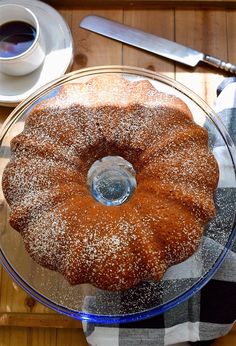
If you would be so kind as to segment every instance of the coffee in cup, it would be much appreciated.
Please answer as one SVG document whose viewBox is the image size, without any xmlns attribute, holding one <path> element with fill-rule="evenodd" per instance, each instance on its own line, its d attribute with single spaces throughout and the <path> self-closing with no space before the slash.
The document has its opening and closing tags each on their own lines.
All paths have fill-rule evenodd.
<svg viewBox="0 0 236 346">
<path fill-rule="evenodd" d="M 33 71 L 41 65 L 44 59 L 45 55 L 44 41 L 41 32 L 37 18 L 31 10 L 23 6 L 12 4 L 8 4 L 0 6 L 0 71 L 6 74 L 18 76 L 27 74 Z"/>
</svg>

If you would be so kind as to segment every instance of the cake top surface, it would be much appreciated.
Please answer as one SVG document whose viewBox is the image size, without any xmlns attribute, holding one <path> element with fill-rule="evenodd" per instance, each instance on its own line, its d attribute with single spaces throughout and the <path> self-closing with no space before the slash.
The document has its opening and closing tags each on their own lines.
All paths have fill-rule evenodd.
<svg viewBox="0 0 236 346">
<path fill-rule="evenodd" d="M 56 95 L 40 102 L 31 110 L 26 121 L 24 131 L 12 140 L 12 159 L 7 169 L 5 184 L 8 189 L 7 198 L 13 208 L 11 219 L 17 229 L 21 231 L 29 251 L 38 262 L 66 274 L 74 284 L 77 276 L 82 275 L 78 270 L 88 265 L 98 267 L 96 278 L 90 272 L 91 281 L 104 288 L 107 282 L 114 287 L 104 270 L 108 262 L 117 267 L 114 255 L 118 256 L 124 267 L 114 278 L 117 282 L 116 288 L 129 286 L 119 286 L 123 275 L 132 276 L 132 263 L 136 269 L 134 278 L 135 283 L 152 273 L 157 276 L 158 270 L 162 272 L 172 261 L 172 257 L 184 259 L 196 248 L 204 224 L 214 213 L 212 195 L 217 179 L 217 167 L 208 149 L 208 140 L 207 131 L 195 124 L 190 111 L 185 103 L 175 96 L 160 92 L 147 80 L 133 81 L 112 74 L 96 76 L 82 83 L 69 83 L 60 87 Z M 92 198 L 86 185 L 87 172 L 95 161 L 110 155 L 122 157 L 133 165 L 136 172 L 137 189 L 128 202 L 116 207 L 109 207 L 101 205 Z M 146 269 L 140 274 L 139 266 L 143 257 L 147 258 Z M 160 236 L 158 241 L 155 231 L 158 227 Z M 160 269 L 155 267 L 155 257 Z M 166 259 L 160 262 L 165 253 Z M 67 272 L 68 265 L 71 270 Z"/>
<path fill-rule="evenodd" d="M 181 100 L 174 95 L 173 95 L 158 91 L 149 80 L 143 79 L 136 81 L 129 80 L 121 76 L 114 74 L 107 74 L 94 76 L 84 82 L 69 82 L 59 87 L 59 91 L 56 96 L 51 99 L 43 101 L 37 106 L 36 105 L 35 110 L 48 107 L 50 108 L 65 107 L 71 106 L 74 104 L 80 104 L 81 106 L 94 107 L 103 105 L 112 106 L 125 107 L 132 104 L 138 104 L 151 107 L 161 107 L 175 101 L 175 108 L 179 109 L 183 112 L 189 112 L 187 105 Z"/>
</svg>

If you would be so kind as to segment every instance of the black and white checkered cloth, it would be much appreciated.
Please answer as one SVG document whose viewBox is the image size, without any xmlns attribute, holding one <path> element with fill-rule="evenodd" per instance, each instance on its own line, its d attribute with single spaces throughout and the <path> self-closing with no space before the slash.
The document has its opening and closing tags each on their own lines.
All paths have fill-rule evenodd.
<svg viewBox="0 0 236 346">
<path fill-rule="evenodd" d="M 157 346 L 172 345 L 189 341 L 210 340 L 218 338 L 228 333 L 232 327 L 236 318 L 236 244 L 235 244 L 214 276 L 199 292 L 186 301 L 175 307 L 163 314 L 149 319 L 137 322 L 117 325 L 101 325 L 93 323 L 83 323 L 84 332 L 90 346 Z M 221 118 L 231 137 L 236 144 L 236 77 L 225 79 L 218 88 L 217 93 L 218 96 L 215 103 L 215 109 Z M 225 159 L 224 154 L 220 147 L 214 153 L 220 161 Z M 223 162 L 224 169 L 226 170 L 225 178 L 230 180 L 230 176 L 227 178 L 227 162 Z"/>
</svg>

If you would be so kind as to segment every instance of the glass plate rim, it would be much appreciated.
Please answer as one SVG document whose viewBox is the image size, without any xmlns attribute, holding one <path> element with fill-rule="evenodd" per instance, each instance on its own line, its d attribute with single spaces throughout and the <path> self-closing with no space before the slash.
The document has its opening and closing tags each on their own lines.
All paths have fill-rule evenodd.
<svg viewBox="0 0 236 346">
<path fill-rule="evenodd" d="M 71 80 L 91 75 L 106 73 L 124 73 L 144 77 L 162 82 L 182 92 L 197 104 L 200 108 L 204 108 L 204 110 L 218 128 L 227 145 L 234 167 L 236 163 L 236 150 L 233 142 L 220 119 L 215 111 L 209 107 L 205 101 L 191 90 L 179 82 L 169 77 L 156 72 L 141 68 L 129 66 L 115 65 L 99 66 L 87 68 L 71 72 L 48 83 L 40 88 L 17 106 L 11 113 L 3 124 L 0 133 L 0 145 L 6 132 L 18 117 L 25 110 L 39 98 L 47 93 L 51 89 Z M 230 236 L 221 254 L 212 266 L 210 270 L 192 287 L 182 294 L 166 303 L 146 311 L 123 315 L 95 315 L 88 313 L 79 312 L 53 303 L 49 299 L 38 292 L 28 284 L 20 276 L 14 269 L 5 257 L 1 248 L 0 250 L 0 262 L 13 279 L 28 293 L 40 302 L 56 311 L 75 318 L 103 324 L 120 323 L 124 323 L 137 321 L 145 319 L 161 314 L 186 300 L 201 289 L 212 277 L 220 266 L 233 243 L 236 236 L 236 217 L 233 228 Z"/>
</svg>

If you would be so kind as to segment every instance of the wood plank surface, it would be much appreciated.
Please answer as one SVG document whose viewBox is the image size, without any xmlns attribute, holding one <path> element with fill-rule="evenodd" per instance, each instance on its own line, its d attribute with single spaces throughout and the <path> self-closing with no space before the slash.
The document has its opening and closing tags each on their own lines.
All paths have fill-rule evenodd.
<svg viewBox="0 0 236 346">
<path fill-rule="evenodd" d="M 68 1 L 60 0 L 49 0 L 45 1 L 52 5 L 55 6 L 78 8 L 88 7 L 93 8 L 122 7 L 127 8 L 127 7 L 138 8 L 138 7 L 143 8 L 151 7 L 160 8 L 181 7 L 179 8 L 188 7 L 209 8 L 225 7 L 235 8 L 236 4 L 235 0 L 200 0 L 202 1 L 194 0 L 134 0 L 102 0 L 104 1 L 98 0 L 66 0 Z"/>
<path fill-rule="evenodd" d="M 55 313 L 56 312 L 48 313 L 31 313 L 33 312 L 25 313 L 5 312 L 0 314 L 0 327 L 4 327 L 9 326 L 14 327 L 47 328 L 67 328 L 74 329 L 82 328 L 82 324 L 81 321 L 73 319 L 64 315 Z"/>
<path fill-rule="evenodd" d="M 159 35 L 168 39 L 174 40 L 174 9 L 170 10 L 163 10 L 161 11 L 157 9 L 149 10 L 130 10 L 128 9 L 124 11 L 124 17 L 123 22 L 126 24 L 148 32 L 154 34 Z M 169 60 L 162 58 L 158 56 L 127 45 L 123 45 L 123 55 L 122 64 L 127 65 L 140 67 L 163 73 L 168 76 L 174 78 L 175 76 L 175 70 L 173 62 Z"/>
<path fill-rule="evenodd" d="M 116 41 L 110 40 L 104 37 L 80 28 L 79 23 L 82 18 L 90 14 L 94 14 L 103 16 L 112 19 L 119 21 L 122 21 L 123 15 L 123 10 L 97 10 L 75 9 L 72 13 L 72 18 L 71 25 L 73 37 L 75 37 L 74 48 L 75 49 L 74 58 L 73 70 L 88 67 L 103 65 L 114 65 L 122 63 L 122 45 Z"/>
<path fill-rule="evenodd" d="M 88 346 L 85 337 L 81 329 L 76 330 L 74 329 L 57 329 L 27 328 L 9 327 L 1 328 L 0 326 L 0 346 Z"/>
<path fill-rule="evenodd" d="M 227 49 L 228 57 L 229 61 L 236 63 L 236 19 L 236 10 L 228 10 L 230 9 L 226 10 L 226 23 L 227 43 Z"/>
<path fill-rule="evenodd" d="M 197 2 L 198 6 L 194 8 L 184 9 L 180 6 L 187 5 L 195 1 L 116 1 L 116 6 L 122 3 L 126 5 L 125 9 L 112 7 L 115 1 L 110 0 L 110 8 L 102 8 L 107 2 L 86 0 L 87 8 L 84 1 L 76 1 L 77 7 L 67 7 L 73 4 L 73 0 L 67 2 L 58 0 L 48 2 L 60 4 L 66 4 L 67 8 L 62 6 L 60 11 L 71 28 L 75 43 L 73 70 L 92 66 L 118 64 L 137 66 L 156 71 L 179 81 L 198 94 L 211 105 L 214 105 L 216 86 L 228 74 L 209 66 L 202 64 L 193 69 L 154 55 L 119 43 L 79 28 L 79 21 L 88 14 L 95 14 L 110 18 L 181 43 L 230 61 L 236 64 L 236 10 L 228 8 L 235 5 L 236 1 L 203 1 L 213 7 L 222 7 L 218 9 L 201 10 L 199 6 L 204 2 Z M 57 314 L 48 308 L 40 304 L 30 297 L 12 281 L 8 274 L 0 266 L 0 346 L 62 345 L 64 346 L 87 345 L 81 329 L 81 322 Z M 236 331 L 235 329 L 225 337 L 216 341 L 215 346 L 230 346 L 236 344 Z M 0 107 L 0 126 L 13 109 L 5 107 Z M 133 9 L 134 5 L 154 5 L 153 9 Z M 168 8 L 162 8 L 158 5 L 168 5 Z"/>
<path fill-rule="evenodd" d="M 61 330 L 57 330 L 57 346 L 84 346 L 88 345 L 84 335 L 83 336 L 82 330 L 68 329 L 63 330 L 59 329 Z"/>
<path fill-rule="evenodd" d="M 0 345 L 3 346 L 18 346 L 22 345 L 23 346 L 27 345 L 28 334 L 28 330 L 26 328 L 24 329 L 20 328 L 8 327 L 6 328 L 0 328 Z"/>
<path fill-rule="evenodd" d="M 190 10 L 176 10 L 175 36 L 176 41 L 180 43 L 205 53 L 216 56 L 227 61 L 228 55 L 227 50 L 226 12 L 224 9 L 220 10 L 214 10 L 202 11 L 198 9 Z M 211 106 L 213 106 L 216 96 L 216 87 L 224 78 L 228 74 L 223 71 L 212 67 L 207 64 L 201 63 L 195 68 L 189 68 L 180 64 L 176 64 L 176 80 L 188 87 L 200 96 Z M 232 63 L 236 62 L 236 56 L 232 54 Z"/>
</svg>

